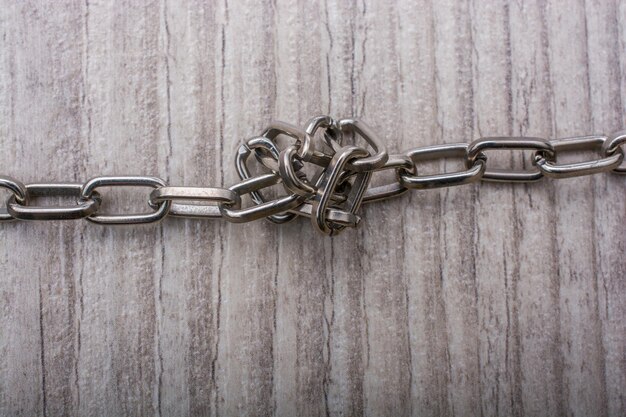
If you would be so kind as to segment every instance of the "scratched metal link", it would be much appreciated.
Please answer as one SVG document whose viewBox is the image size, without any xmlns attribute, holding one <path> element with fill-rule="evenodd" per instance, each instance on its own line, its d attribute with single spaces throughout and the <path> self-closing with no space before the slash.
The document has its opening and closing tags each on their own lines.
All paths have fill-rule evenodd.
<svg viewBox="0 0 626 417">
<path fill-rule="evenodd" d="M 0 207 L 0 221 L 21 220 L 67 220 L 84 218 L 94 223 L 107 225 L 118 224 L 123 225 L 158 222 L 167 216 L 195 218 L 220 218 L 236 224 L 265 218 L 275 223 L 284 223 L 299 217 L 309 218 L 314 228 L 325 234 L 334 235 L 346 228 L 356 227 L 362 219 L 357 213 L 361 204 L 382 201 L 399 196 L 411 189 L 425 190 L 488 181 L 515 183 L 537 181 L 543 178 L 560 179 L 604 173 L 626 174 L 626 130 L 607 135 L 593 135 L 556 139 L 529 137 L 485 137 L 469 142 L 431 145 L 391 154 L 373 129 L 358 119 L 336 119 L 322 115 L 311 118 L 302 129 L 284 122 L 273 122 L 262 134 L 244 142 L 237 153 L 235 167 L 241 181 L 229 187 L 169 185 L 161 179 L 149 176 L 116 176 L 96 177 L 82 184 L 45 182 L 27 185 L 9 176 L 0 175 L 0 188 L 9 194 L 6 204 Z M 102 197 L 99 188 L 120 186 L 145 189 L 134 193 L 141 195 L 150 211 L 126 214 L 105 214 L 100 208 Z M 511 158 L 499 162 L 492 150 L 505 150 L 526 153 L 525 170 L 509 167 Z M 75 199 L 74 203 L 59 205 L 33 205 L 32 199 L 59 196 Z M 422 173 L 423 164 L 430 162 L 432 166 L 445 166 L 444 160 L 457 159 L 460 169 L 447 169 L 432 173 Z M 372 175 L 384 171 L 391 173 L 383 185 L 370 185 Z M 261 173 L 253 175 L 249 165 L 255 160 Z M 563 162 L 565 155 L 574 162 Z M 272 187 L 274 196 L 269 197 Z"/>
</svg>

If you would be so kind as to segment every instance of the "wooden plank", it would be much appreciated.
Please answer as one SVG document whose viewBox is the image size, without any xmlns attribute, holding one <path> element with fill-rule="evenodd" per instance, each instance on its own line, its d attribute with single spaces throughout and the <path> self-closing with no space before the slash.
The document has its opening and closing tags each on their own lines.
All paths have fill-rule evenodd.
<svg viewBox="0 0 626 417">
<path fill-rule="evenodd" d="M 407 283 L 406 272 L 410 272 L 413 268 L 405 270 L 405 253 L 401 244 L 403 238 L 405 219 L 402 212 L 404 204 L 396 199 L 384 208 L 371 206 L 364 209 L 364 217 L 379 216 L 377 223 L 367 222 L 359 233 L 357 250 L 362 254 L 358 261 L 358 272 L 361 277 L 365 348 L 363 378 L 364 415 L 399 415 L 409 411 L 412 373 L 409 343 Z M 401 104 L 399 100 L 401 77 L 397 55 L 396 37 L 398 12 L 394 4 L 376 3 L 363 6 L 363 15 L 356 21 L 364 26 L 363 37 L 355 47 L 362 50 L 361 64 L 356 70 L 356 103 L 352 111 L 356 116 L 368 121 L 386 142 L 393 141 L 395 150 L 404 147 L 401 138 L 388 139 L 397 135 L 393 128 L 402 124 Z M 354 252 L 346 252 L 343 256 L 354 256 Z M 387 63 L 382 66 L 376 62 Z"/>
<path fill-rule="evenodd" d="M 604 351 L 604 360 L 599 364 L 605 392 L 603 400 L 607 403 L 600 405 L 608 416 L 626 413 L 626 404 L 622 387 L 626 386 L 626 364 L 624 360 L 626 341 L 626 321 L 615 319 L 626 314 L 626 307 L 623 296 L 626 292 L 626 264 L 624 260 L 624 249 L 626 210 L 626 194 L 609 190 L 624 188 L 619 178 L 595 178 L 592 183 L 599 191 L 594 191 L 595 229 L 592 238 L 595 242 L 595 276 L 594 289 L 597 295 L 596 305 L 598 318 L 602 323 L 598 342 Z M 625 85 L 626 63 L 624 53 L 626 42 L 623 20 L 626 15 L 626 6 L 623 2 L 611 3 L 593 2 L 585 7 L 588 38 L 590 96 L 592 129 L 598 131 L 623 129 L 625 123 L 626 93 Z M 596 8 L 597 13 L 589 13 L 590 6 Z"/>
<path fill-rule="evenodd" d="M 626 352 L 626 198 L 622 176 L 600 175 L 594 177 L 523 185 L 489 184 L 416 192 L 388 202 L 364 207 L 361 227 L 331 239 L 313 233 L 308 219 L 277 227 L 266 222 L 243 225 L 175 219 L 147 227 L 101 227 L 84 222 L 8 223 L 0 226 L 0 415 L 599 415 L 625 415 Z M 378 131 L 392 152 L 440 142 L 466 142 L 483 135 L 520 135 L 554 137 L 612 131 L 626 127 L 626 6 L 620 2 L 580 1 L 564 6 L 558 2 L 384 1 L 262 2 L 133 1 L 82 3 L 68 2 L 4 2 L 0 8 L 0 171 L 26 181 L 83 181 L 96 175 L 129 174 L 158 175 L 173 184 L 225 186 L 238 181 L 232 163 L 239 144 L 276 118 L 301 125 L 318 113 L 361 117 Z M 141 209 L 146 191 L 104 190 L 107 211 Z M 458 161 L 420 164 L 422 173 L 457 169 Z M 529 155 L 493 153 L 520 169 Z"/>
<path fill-rule="evenodd" d="M 507 320 L 512 322 L 511 330 L 507 336 L 508 356 L 521 367 L 521 378 L 514 381 L 517 389 L 515 406 L 517 411 L 533 415 L 560 415 L 565 413 L 562 395 L 562 358 L 559 351 L 560 339 L 559 318 L 559 281 L 554 250 L 556 243 L 553 212 L 556 208 L 553 195 L 556 184 L 547 180 L 541 184 L 513 187 L 515 215 L 520 220 L 514 221 L 514 243 L 517 247 L 508 265 L 517 270 L 516 283 L 511 284 L 510 298 L 511 310 Z M 513 134 L 529 136 L 552 136 L 553 103 L 550 96 L 551 86 L 549 75 L 549 48 L 545 15 L 545 5 L 540 2 L 529 2 L 522 4 L 511 4 L 509 9 L 511 29 L 511 99 L 513 127 Z M 521 159 L 517 159 L 518 166 L 522 167 Z M 538 263 L 532 259 L 542 259 Z"/>
<path fill-rule="evenodd" d="M 330 301 L 328 279 L 331 270 L 327 261 L 329 242 L 325 238 L 307 238 L 311 224 L 307 219 L 293 221 L 283 232 L 275 259 L 277 270 L 275 282 L 276 299 L 274 345 L 274 367 L 273 414 L 278 415 L 324 415 L 327 407 L 325 402 L 328 365 L 326 309 Z M 276 108 L 274 117 L 300 125 L 304 124 L 312 115 L 328 111 L 328 100 L 322 98 L 326 91 L 322 86 L 327 78 L 322 70 L 326 65 L 322 53 L 323 11 L 316 2 L 285 1 L 276 3 L 274 10 L 274 38 L 282 40 L 275 45 L 276 67 Z M 301 238 L 303 243 L 293 244 Z M 302 27 L 295 32 L 292 27 Z"/>
<path fill-rule="evenodd" d="M 596 185 L 594 178 L 582 178 L 572 181 L 564 181 L 555 188 L 556 213 L 554 219 L 556 238 L 560 243 L 555 249 L 559 281 L 559 323 L 562 363 L 562 397 L 565 410 L 578 415 L 607 414 L 606 387 L 600 319 L 598 311 L 596 245 L 594 238 Z M 587 38 L 588 30 L 575 30 L 588 25 L 583 2 L 574 5 L 566 12 L 555 4 L 547 8 L 546 18 L 550 40 L 550 75 L 552 82 L 552 99 L 554 103 L 554 134 L 558 136 L 572 136 L 576 130 L 592 128 L 589 75 L 589 44 Z M 590 242 L 581 247 L 580 241 Z M 561 29 L 554 27 L 558 23 Z"/>
<path fill-rule="evenodd" d="M 129 229 L 119 228 L 86 227 L 83 238 L 85 250 L 82 258 L 83 270 L 81 315 L 77 325 L 78 372 L 75 405 L 78 414 L 93 415 L 105 410 L 109 414 L 154 414 L 159 406 L 160 381 L 163 370 L 160 330 L 164 270 L 162 227 Z M 112 175 L 116 173 L 158 175 L 168 168 L 160 151 L 167 144 L 161 123 L 168 113 L 161 104 L 162 88 L 159 10 L 148 4 L 125 2 L 116 6 L 112 4 L 87 4 L 81 7 L 83 33 L 80 39 L 84 66 L 81 76 L 84 89 L 83 135 L 88 146 L 88 157 L 82 177 L 91 177 L 99 174 Z M 139 197 L 117 190 L 103 188 L 103 193 L 109 193 L 110 211 L 141 210 L 148 189 L 137 189 Z"/>
</svg>

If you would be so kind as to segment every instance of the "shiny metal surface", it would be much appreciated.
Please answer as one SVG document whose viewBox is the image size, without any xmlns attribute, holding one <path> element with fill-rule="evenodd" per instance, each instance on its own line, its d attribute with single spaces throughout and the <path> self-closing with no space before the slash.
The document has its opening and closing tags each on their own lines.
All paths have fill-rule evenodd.
<svg viewBox="0 0 626 417">
<path fill-rule="evenodd" d="M 160 203 L 171 201 L 170 209 L 168 214 L 174 216 L 196 218 L 220 218 L 221 214 L 219 209 L 218 204 L 225 204 L 237 209 L 241 204 L 240 196 L 234 191 L 222 188 L 210 187 L 173 187 L 168 186 L 155 189 L 150 195 L 150 205 L 154 208 Z M 192 201 L 208 203 L 209 204 L 186 204 L 176 203 L 176 201 Z"/>
<path fill-rule="evenodd" d="M 570 151 L 592 150 L 605 152 L 601 149 L 607 140 L 607 136 L 586 136 L 551 140 L 550 142 L 556 153 L 553 163 L 543 155 L 537 152 L 535 163 L 545 176 L 556 178 L 568 178 L 595 174 L 610 171 L 615 169 L 620 165 L 624 158 L 624 154 L 621 148 L 616 148 L 607 156 L 589 161 L 575 163 L 561 164 L 557 163 L 558 157 L 564 153 Z"/>
<path fill-rule="evenodd" d="M 249 139 L 245 143 L 241 145 L 235 159 L 235 164 L 239 177 L 250 176 L 248 165 L 248 158 L 254 153 L 255 158 L 268 169 L 274 171 L 278 171 L 278 163 L 277 163 L 280 152 L 277 145 L 270 139 L 262 136 Z"/>
<path fill-rule="evenodd" d="M 327 217 L 327 210 L 331 201 L 331 197 L 334 193 L 342 173 L 347 163 L 354 159 L 367 156 L 368 152 L 360 147 L 354 146 L 346 146 L 338 151 L 333 158 L 321 180 L 318 192 L 311 198 L 312 210 L 311 222 L 320 231 L 325 234 L 332 235 L 344 229 L 345 226 L 330 222 Z M 361 203 L 371 177 L 371 171 L 361 171 L 355 177 L 355 181 L 352 185 L 352 189 L 345 203 L 345 210 L 350 213 L 355 214 Z"/>
<path fill-rule="evenodd" d="M 369 203 L 388 199 L 399 196 L 408 191 L 408 189 L 398 181 L 398 174 L 399 170 L 415 175 L 417 172 L 415 165 L 409 156 L 400 154 L 401 155 L 390 155 L 386 163 L 375 171 L 373 172 L 377 172 L 394 169 L 396 172 L 396 181 L 391 183 L 374 187 L 367 189 L 363 199 L 363 203 Z"/>
<path fill-rule="evenodd" d="M 262 202 L 246 208 L 232 208 L 225 204 L 220 204 L 219 209 L 223 218 L 229 222 L 238 223 L 248 222 L 266 217 L 271 218 L 279 213 L 283 213 L 298 206 L 305 201 L 305 197 L 295 194 L 290 195 L 267 201 Z M 238 194 L 240 197 L 246 194 L 251 194 L 264 188 L 280 182 L 281 178 L 277 174 L 266 175 L 250 178 L 232 186 L 230 190 Z M 287 213 L 292 218 L 296 217 L 296 213 Z"/>
<path fill-rule="evenodd" d="M 410 189 L 432 189 L 474 183 L 480 181 L 525 182 L 538 180 L 543 177 L 566 178 L 605 172 L 626 173 L 624 150 L 626 130 L 608 136 L 596 135 L 547 140 L 533 137 L 485 137 L 469 143 L 451 143 L 414 148 L 402 153 L 390 155 L 373 130 L 361 121 L 354 119 L 337 120 L 321 114 L 310 119 L 303 129 L 281 122 L 274 122 L 259 136 L 253 137 L 239 147 L 235 160 L 235 168 L 242 181 L 228 188 L 208 187 L 169 186 L 159 178 L 143 176 L 116 176 L 96 177 L 83 184 L 59 184 L 49 183 L 25 185 L 10 177 L 0 175 L 0 187 L 10 191 L 6 209 L 0 208 L 0 220 L 53 220 L 87 218 L 91 222 L 103 224 L 131 224 L 156 222 L 167 215 L 195 218 L 222 218 L 230 222 L 241 223 L 266 218 L 275 223 L 285 223 L 297 217 L 309 218 L 315 229 L 327 235 L 334 235 L 348 227 L 356 227 L 361 219 L 357 213 L 361 204 L 384 200 L 398 196 Z M 99 212 L 101 200 L 99 187 L 148 187 L 152 189 L 147 202 L 153 211 L 144 213 L 108 214 Z M 490 168 L 489 150 L 533 150 L 532 168 L 523 171 Z M 443 161 L 456 158 L 467 169 L 425 175 L 420 173 L 419 163 Z M 31 197 L 70 196 L 77 198 L 76 206 L 31 206 Z M 584 162 L 564 163 L 559 162 L 564 153 L 594 152 L 596 157 Z M 388 170 L 394 170 L 396 180 L 370 188 L 370 180 L 375 173 Z M 287 194 L 274 198 L 265 198 L 267 189 L 281 183 Z M 356 145 L 345 145 L 346 137 L 353 139 L 354 134 L 362 137 L 372 150 Z M 292 141 L 282 145 L 276 140 L 283 135 Z M 258 164 L 255 176 L 249 164 L 254 162 Z M 306 172 L 313 172 L 313 178 L 307 178 Z M 251 200 L 252 204 L 244 204 L 243 199 Z"/>
<path fill-rule="evenodd" d="M 275 164 L 275 168 L 269 168 L 276 173 L 279 170 L 278 165 L 279 151 L 277 146 L 271 138 L 262 136 L 249 140 L 240 147 L 236 155 L 235 164 L 240 179 L 244 181 L 252 177 L 248 164 L 250 157 L 255 150 L 259 150 L 265 154 L 265 156 L 271 156 L 267 160 Z M 296 215 L 292 213 L 279 213 L 268 215 L 268 220 L 274 223 L 279 224 L 285 223 L 294 219 Z M 250 198 L 258 205 L 263 205 L 267 201 L 260 190 L 265 187 L 249 190 Z"/>
<path fill-rule="evenodd" d="M 555 152 L 550 142 L 542 138 L 526 137 L 484 137 L 470 143 L 467 149 L 467 160 L 466 165 L 468 169 L 474 167 L 475 162 L 481 153 L 491 149 L 522 150 L 536 150 L 536 155 L 539 154 L 550 160 L 554 159 Z M 513 182 L 529 182 L 536 181 L 542 178 L 542 172 L 538 169 L 522 171 L 498 169 L 488 169 L 488 166 L 482 175 L 482 181 Z"/>
<path fill-rule="evenodd" d="M 296 153 L 300 159 L 307 160 L 311 157 L 313 151 L 311 141 L 311 136 L 304 131 L 290 124 L 279 121 L 275 121 L 263 132 L 262 136 L 267 138 L 274 142 L 279 135 L 289 136 L 295 140 Z"/>
<path fill-rule="evenodd" d="M 343 119 L 338 122 L 338 125 L 343 134 L 352 132 L 357 134 L 363 138 L 372 148 L 376 153 L 373 155 L 369 155 L 351 162 L 349 168 L 357 172 L 376 170 L 384 165 L 388 159 L 388 154 L 386 148 L 379 138 L 375 131 L 362 121 L 355 119 Z"/>
<path fill-rule="evenodd" d="M 17 203 L 24 204 L 27 202 L 27 190 L 25 185 L 19 181 L 10 177 L 4 176 L 0 176 L 0 188 L 4 188 L 8 190 L 12 193 Z M 14 220 L 14 217 L 8 213 L 7 207 L 3 207 L 5 208 L 0 208 L 0 221 L 7 221 Z"/>
<path fill-rule="evenodd" d="M 322 139 L 323 143 L 318 146 L 315 146 L 311 155 L 307 160 L 319 166 L 327 167 L 333 155 L 342 145 L 343 133 L 339 127 L 337 121 L 327 115 L 319 115 L 310 119 L 307 123 L 305 129 L 306 135 L 307 133 L 313 141 L 318 131 L 323 131 Z M 323 147 L 325 145 L 332 151 L 332 154 L 326 153 L 319 148 Z"/>
<path fill-rule="evenodd" d="M 602 151 L 604 156 L 609 156 L 619 152 L 626 155 L 626 130 L 616 132 L 609 136 L 602 146 Z M 622 174 L 626 174 L 626 164 L 622 164 L 613 170 L 614 173 Z"/>
<path fill-rule="evenodd" d="M 294 156 L 296 155 L 297 149 L 293 144 L 281 152 L 279 159 L 279 172 L 287 192 L 289 192 L 303 196 L 307 196 L 316 192 L 316 187 L 310 184 L 306 178 L 301 178 L 295 170 L 293 162 Z"/>
<path fill-rule="evenodd" d="M 158 188 L 166 186 L 165 182 L 159 178 L 146 176 L 103 176 L 94 178 L 85 183 L 80 190 L 80 195 L 81 199 L 86 200 L 90 199 L 94 192 L 101 187 L 145 187 Z M 168 212 L 172 201 L 166 200 L 157 204 L 157 207 L 152 212 L 133 214 L 104 214 L 96 213 L 86 218 L 93 223 L 111 225 L 136 224 L 151 223 L 161 220 Z M 150 199 L 146 199 L 148 203 Z"/>
<path fill-rule="evenodd" d="M 356 227 L 361 219 L 359 215 L 331 207 L 327 209 L 326 216 L 327 221 L 338 224 L 345 227 Z M 303 217 L 311 218 L 313 215 L 313 206 L 309 203 L 304 203 L 299 206 L 289 211 Z"/>
<path fill-rule="evenodd" d="M 101 198 L 99 194 L 95 192 L 90 195 L 86 198 L 78 201 L 81 196 L 81 184 L 65 183 L 41 183 L 39 184 L 30 184 L 26 185 L 27 194 L 29 198 L 36 197 L 56 197 L 63 196 L 76 197 L 77 201 L 76 205 L 54 206 L 32 206 L 18 202 L 15 193 L 10 197 L 7 204 L 8 214 L 16 219 L 25 220 L 74 220 L 88 217 L 97 211 L 101 202 Z"/>
<path fill-rule="evenodd" d="M 470 168 L 466 170 L 453 172 L 427 175 L 416 175 L 407 171 L 402 169 L 398 171 L 399 183 L 405 187 L 415 189 L 430 189 L 454 186 L 468 184 L 481 180 L 486 168 L 485 158 L 484 154 L 479 153 L 471 164 Z M 459 157 L 463 158 L 464 164 L 467 159 L 467 150 L 469 145 L 465 143 L 453 143 L 449 144 L 436 145 L 413 149 L 407 152 L 407 156 L 415 163 L 420 162 L 445 159 L 455 157 Z"/>
</svg>

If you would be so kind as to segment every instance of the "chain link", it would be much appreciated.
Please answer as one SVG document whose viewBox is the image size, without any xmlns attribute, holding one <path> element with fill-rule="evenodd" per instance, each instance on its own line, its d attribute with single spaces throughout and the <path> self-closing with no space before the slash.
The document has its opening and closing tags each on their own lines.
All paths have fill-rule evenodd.
<svg viewBox="0 0 626 417">
<path fill-rule="evenodd" d="M 555 159 L 555 150 L 550 142 L 542 138 L 524 137 L 487 137 L 476 140 L 469 145 L 467 149 L 466 164 L 468 168 L 473 165 L 476 159 L 487 150 L 499 149 L 506 150 L 534 150 L 536 155 L 551 161 Z M 521 171 L 517 170 L 491 169 L 487 168 L 482 175 L 481 180 L 486 181 L 509 182 L 530 182 L 540 180 L 543 176 L 542 171 L 538 168 Z"/>
<path fill-rule="evenodd" d="M 12 178 L 4 176 L 0 176 L 0 188 L 4 188 L 10 191 L 16 202 L 18 202 L 23 205 L 27 204 L 28 193 L 25 185 L 19 181 Z M 6 208 L 0 208 L 0 221 L 9 221 L 15 219 L 12 215 L 8 213 L 8 207 Z"/>
<path fill-rule="evenodd" d="M 465 165 L 469 165 L 468 169 L 461 171 L 449 172 L 427 175 L 419 175 L 415 172 L 412 173 L 402 169 L 398 171 L 399 183 L 407 188 L 420 189 L 428 189 L 455 186 L 472 183 L 479 180 L 483 177 L 486 167 L 486 156 L 482 153 L 477 154 L 473 161 L 469 162 L 468 153 L 469 144 L 465 143 L 452 143 L 422 147 L 409 150 L 406 154 L 414 163 L 421 162 L 439 160 L 455 157 L 461 157 Z"/>
<path fill-rule="evenodd" d="M 41 184 L 29 184 L 25 186 L 26 190 L 27 198 L 25 202 L 19 202 L 16 197 L 16 194 L 11 195 L 7 203 L 7 210 L 9 215 L 16 219 L 23 220 L 74 220 L 88 217 L 94 214 L 99 208 L 101 201 L 100 195 L 95 192 L 73 205 L 55 206 L 32 206 L 28 203 L 31 197 L 58 197 L 62 196 L 80 198 L 82 185 L 69 183 L 43 183 Z"/>
<path fill-rule="evenodd" d="M 616 132 L 607 138 L 602 146 L 602 154 L 606 157 L 613 155 L 617 153 L 625 154 L 626 140 L 626 130 L 624 131 Z M 622 165 L 613 169 L 614 173 L 622 174 L 626 174 L 626 165 Z"/>
<path fill-rule="evenodd" d="M 568 178 L 594 174 L 612 170 L 618 167 L 624 158 L 624 154 L 621 148 L 608 155 L 602 151 L 602 147 L 608 138 L 605 136 L 586 136 L 582 137 L 567 138 L 554 140 L 550 142 L 554 150 L 560 155 L 568 151 L 579 150 L 596 150 L 606 154 L 590 161 L 566 164 L 556 164 L 556 158 L 552 161 L 548 160 L 542 155 L 536 155 L 535 163 L 545 176 L 549 176 L 555 178 Z"/>
<path fill-rule="evenodd" d="M 82 202 L 91 199 L 97 188 L 104 187 L 123 187 L 127 186 L 136 187 L 149 187 L 156 188 L 165 187 L 166 183 L 162 180 L 155 177 L 139 176 L 104 176 L 91 179 L 80 188 L 80 198 Z M 157 206 L 152 212 L 135 214 L 102 214 L 98 213 L 90 214 L 86 219 L 94 223 L 112 225 L 135 224 L 152 223 L 160 220 L 167 215 L 171 205 L 171 200 L 166 200 L 157 204 Z"/>
<path fill-rule="evenodd" d="M 361 121 L 354 119 L 337 120 L 323 115 L 310 119 L 303 130 L 280 121 L 273 123 L 259 136 L 246 141 L 236 153 L 235 167 L 242 181 L 228 188 L 208 187 L 169 186 L 162 179 L 146 176 L 106 176 L 93 178 L 84 184 L 62 183 L 25 184 L 8 176 L 0 176 L 0 187 L 10 192 L 5 208 L 0 207 L 0 221 L 18 220 L 63 220 L 84 218 L 97 224 L 135 224 L 156 222 L 168 215 L 195 218 L 222 218 L 235 224 L 266 218 L 275 223 L 285 223 L 297 217 L 309 218 L 314 228 L 325 234 L 333 235 L 348 227 L 356 227 L 361 219 L 357 214 L 361 204 L 384 200 L 401 195 L 409 189 L 430 189 L 468 184 L 479 181 L 528 182 L 540 180 L 544 176 L 557 179 L 583 176 L 606 172 L 626 174 L 625 154 L 626 130 L 608 136 L 594 135 L 551 140 L 528 137 L 493 137 L 481 138 L 470 143 L 453 143 L 413 148 L 403 153 L 390 155 L 373 130 Z M 147 187 L 153 189 L 145 200 L 152 211 L 126 214 L 107 214 L 99 212 L 102 198 L 98 190 L 103 187 Z M 528 161 L 526 170 L 493 169 L 493 156 L 487 156 L 491 150 L 532 151 L 532 160 Z M 457 171 L 422 174 L 420 165 L 426 162 L 441 162 L 452 158 L 460 160 L 465 169 Z M 54 206 L 35 206 L 31 200 L 41 197 L 69 197 L 75 199 L 74 204 Z M 370 188 L 370 181 L 374 173 L 388 170 L 395 171 L 395 180 Z M 569 163 L 559 161 L 564 154 L 582 151 L 595 155 L 591 160 Z M 267 198 L 264 191 L 280 183 L 287 194 L 274 198 Z M 371 150 L 356 144 L 345 144 L 346 138 L 356 141 L 360 138 Z M 308 165 L 319 171 L 310 179 L 304 170 Z M 290 138 L 290 143 L 281 149 L 278 137 Z M 247 194 L 253 205 L 243 206 L 242 199 Z M 254 176 L 251 164 L 257 164 Z"/>
</svg>

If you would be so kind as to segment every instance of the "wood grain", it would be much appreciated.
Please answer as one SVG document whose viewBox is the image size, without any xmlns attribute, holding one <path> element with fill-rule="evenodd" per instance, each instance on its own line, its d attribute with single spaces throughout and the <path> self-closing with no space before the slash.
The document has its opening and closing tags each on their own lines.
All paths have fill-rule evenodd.
<svg viewBox="0 0 626 417">
<path fill-rule="evenodd" d="M 175 219 L 147 227 L 99 227 L 86 222 L 6 223 L 0 230 L 0 415 L 177 415 L 366 415 L 621 416 L 626 414 L 626 183 L 621 175 L 598 176 L 525 185 L 487 184 L 413 193 L 387 203 L 366 206 L 362 227 L 331 239 L 314 233 L 305 219 L 279 227 L 265 222 L 243 225 Z M 617 0 L 531 1 L 271 1 L 44 1 L 6 2 L 0 8 L 0 172 L 25 181 L 83 181 L 98 174 L 155 174 L 176 185 L 228 185 L 238 180 L 231 162 L 241 141 L 258 133 L 273 118 L 300 124 L 319 113 L 363 118 L 378 131 L 392 150 L 501 134 L 555 137 L 619 130 L 626 126 L 626 3 Z M 139 198 L 113 189 L 107 195 L 118 209 L 141 207 Z M 455 169 L 457 162 L 446 161 L 423 170 Z M 510 154 L 510 165 L 523 167 L 524 155 Z"/>
</svg>

